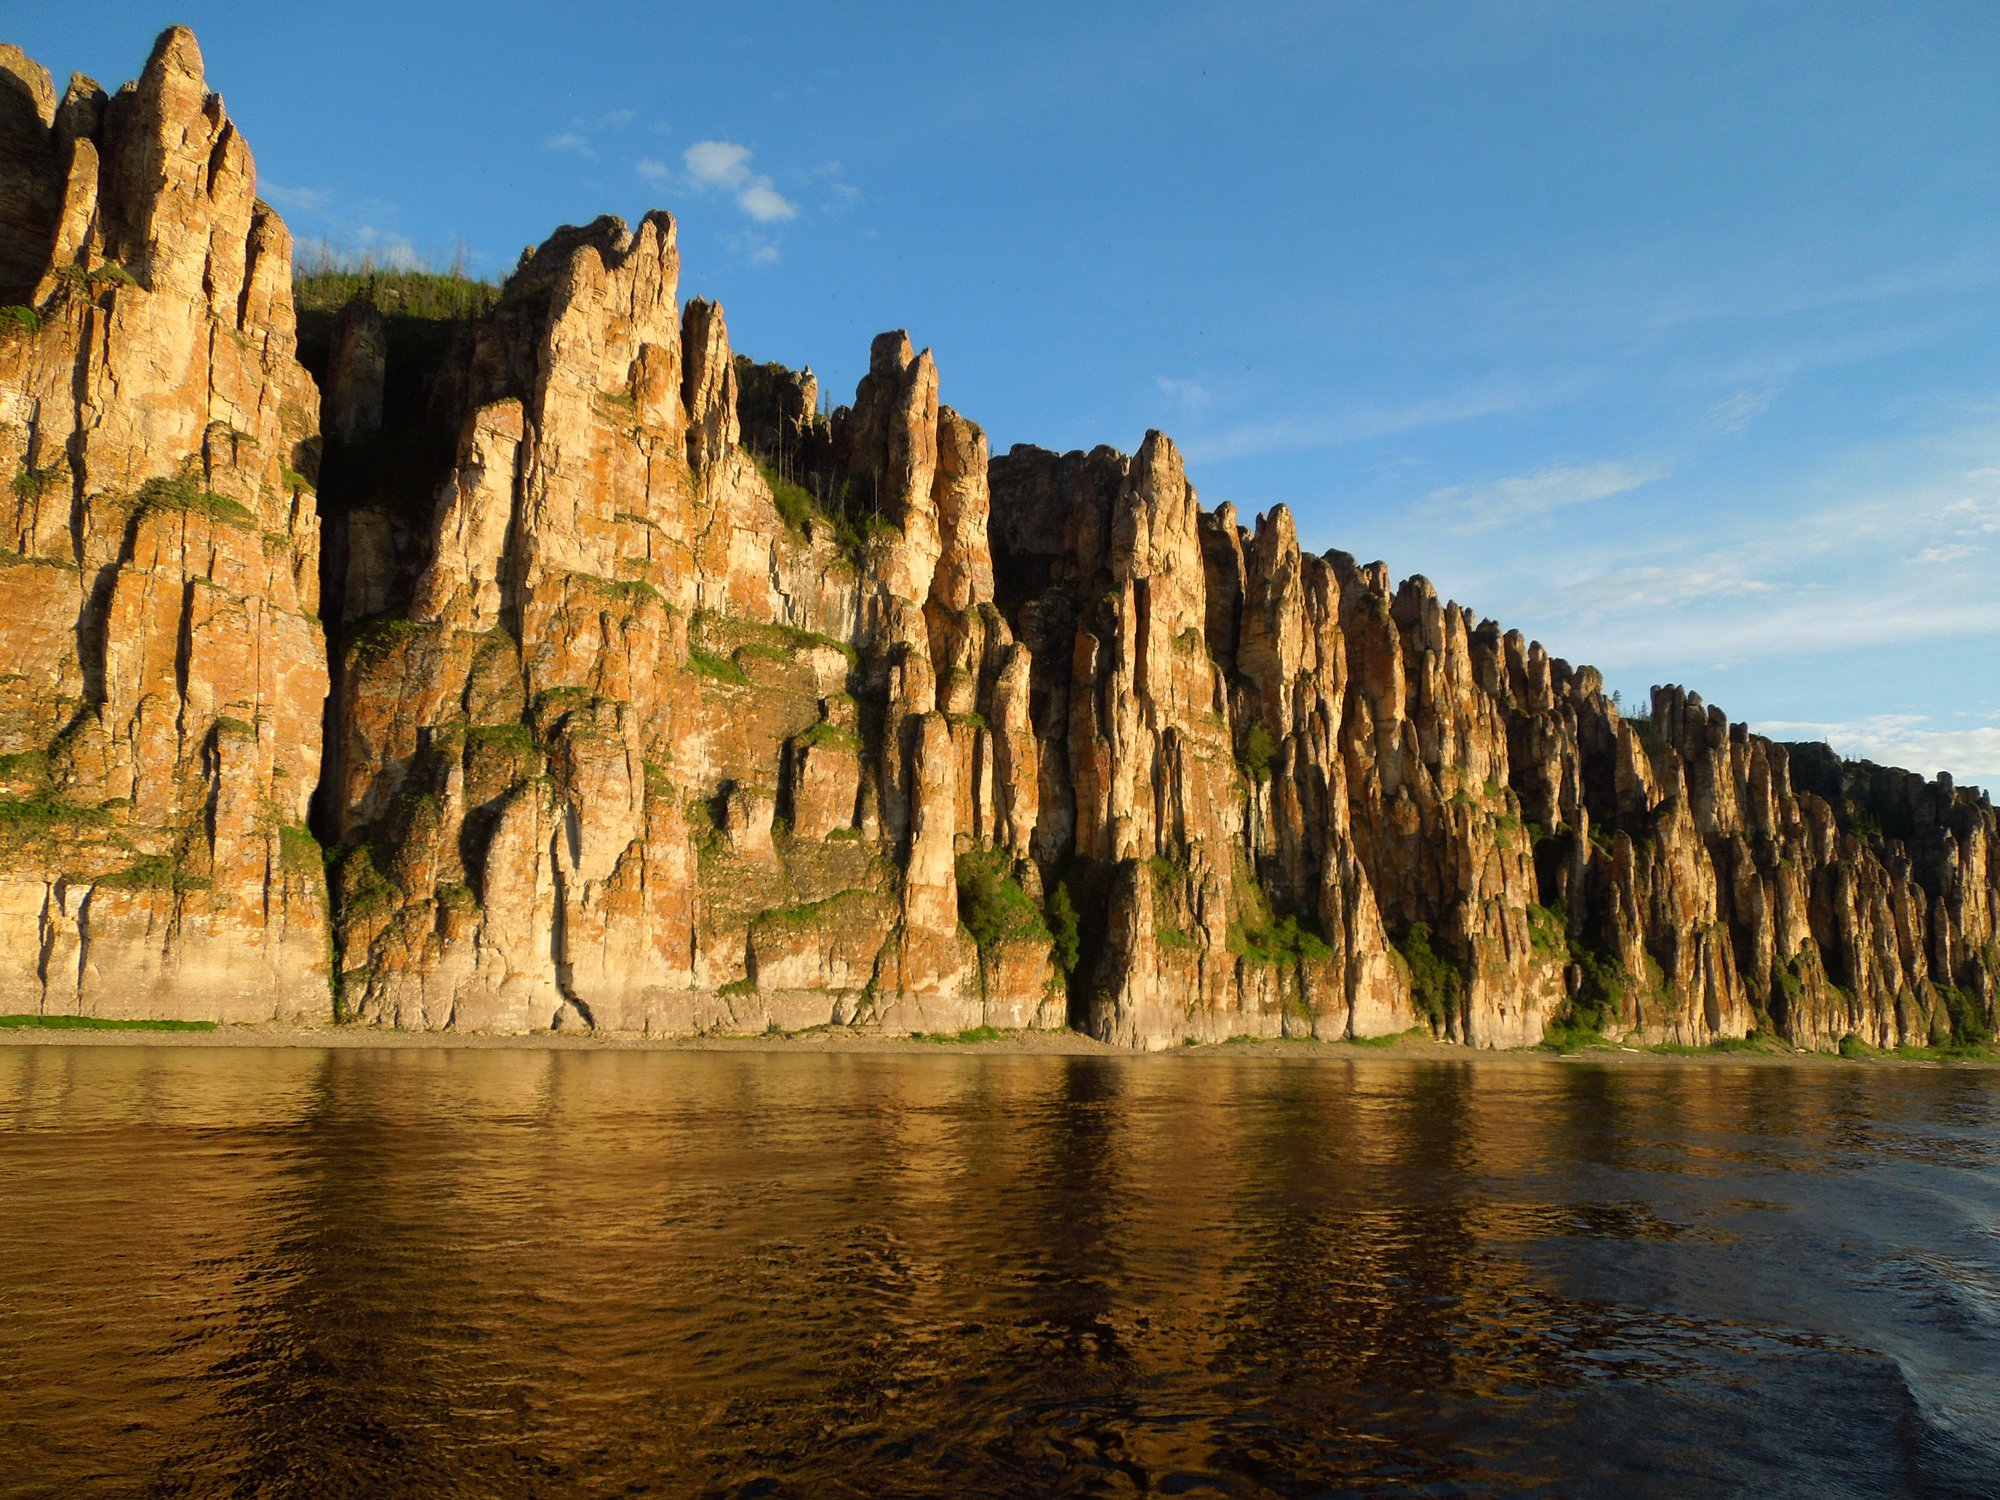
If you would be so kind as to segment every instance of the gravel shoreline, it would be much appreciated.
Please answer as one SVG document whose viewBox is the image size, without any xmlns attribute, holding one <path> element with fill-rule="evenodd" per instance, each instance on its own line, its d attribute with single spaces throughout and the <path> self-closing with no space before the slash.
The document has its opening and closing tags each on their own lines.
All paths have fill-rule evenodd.
<svg viewBox="0 0 2000 1500">
<path fill-rule="evenodd" d="M 0 1046 L 329 1049 L 611 1051 L 791 1054 L 906 1055 L 1084 1056 L 1157 1060 L 1225 1055 L 1272 1055 L 1357 1063 L 1426 1061 L 1496 1066 L 1570 1066 L 1587 1063 L 1633 1066 L 1842 1067 L 1891 1065 L 1905 1067 L 2000 1069 L 2000 1059 L 1876 1057 L 1849 1060 L 1834 1054 L 1799 1051 L 1659 1052 L 1619 1044 L 1563 1054 L 1538 1049 L 1486 1050 L 1406 1036 L 1382 1042 L 1246 1039 L 1144 1052 L 1114 1047 L 1072 1031 L 1018 1031 L 988 1039 L 920 1038 L 834 1028 L 791 1034 L 665 1037 L 619 1034 L 541 1032 L 516 1035 L 398 1031 L 354 1026 L 301 1028 L 272 1025 L 232 1025 L 209 1031 L 100 1030 L 44 1028 L 0 1028 Z"/>
</svg>

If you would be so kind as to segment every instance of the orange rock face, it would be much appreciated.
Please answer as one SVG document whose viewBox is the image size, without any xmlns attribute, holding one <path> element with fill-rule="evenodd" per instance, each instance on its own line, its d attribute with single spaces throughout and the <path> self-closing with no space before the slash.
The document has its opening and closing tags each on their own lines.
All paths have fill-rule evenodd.
<svg viewBox="0 0 2000 1500">
<path fill-rule="evenodd" d="M 5 91 L 16 114 L 0 132 L 0 199 L 50 207 L 11 218 L 0 269 L 11 311 L 0 327 L 0 470 L 12 478 L 0 555 L 0 652 L 9 662 L 0 720 L 9 813 L 1 837 L 0 1009 L 93 1015 L 328 1020 L 327 900 L 317 847 L 303 825 L 318 774 L 327 659 L 318 614 L 318 515 L 312 490 L 318 393 L 294 358 L 290 236 L 255 194 L 251 155 L 204 80 L 194 38 L 178 27 L 162 36 L 139 81 L 111 97 L 80 76 L 57 105 L 41 71 L 12 53 L 0 65 L 27 89 Z M 51 104 L 32 119 L 17 115 L 22 92 Z"/>
<path fill-rule="evenodd" d="M 59 104 L 45 74 L 1 48 L 0 289 L 0 457 L 16 476 L 0 574 L 0 1009 L 243 1018 L 343 1016 L 368 1025 L 510 1031 L 569 1026 L 661 1034 L 859 1024 L 902 1033 L 1071 1024 L 1137 1048 L 1242 1036 L 1377 1037 L 1420 1026 L 1473 1047 L 1533 1045 L 1552 1024 L 1692 1044 L 1769 1029 L 1810 1047 L 1973 1036 L 1992 1025 L 2000 963 L 2000 826 L 1984 796 L 1756 738 L 1677 688 L 1627 720 L 1598 679 L 1376 564 L 1304 552 L 1283 506 L 1249 523 L 1201 506 L 1170 438 L 1149 432 L 1135 452 L 989 454 L 982 429 L 943 402 L 939 364 L 898 330 L 877 338 L 852 404 L 822 416 L 815 377 L 736 358 L 719 304 L 679 301 L 676 226 L 664 213 L 562 229 L 523 261 L 490 311 L 413 350 L 364 304 L 342 311 L 312 361 L 329 395 L 321 496 L 316 388 L 297 362 L 288 245 L 185 32 L 170 31 L 139 82 L 111 99 L 80 79 Z"/>
</svg>

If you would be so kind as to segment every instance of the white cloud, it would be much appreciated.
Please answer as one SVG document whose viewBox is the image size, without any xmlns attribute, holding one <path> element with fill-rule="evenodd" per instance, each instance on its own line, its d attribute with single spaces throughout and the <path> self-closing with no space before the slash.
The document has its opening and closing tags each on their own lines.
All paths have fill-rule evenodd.
<svg viewBox="0 0 2000 1500">
<path fill-rule="evenodd" d="M 695 143 L 684 151 L 683 158 L 688 177 L 692 185 L 701 189 L 737 189 L 749 176 L 749 163 L 752 154 L 749 148 L 731 142 L 710 140 Z"/>
<path fill-rule="evenodd" d="M 567 131 L 550 137 L 544 143 L 543 149 L 552 151 L 573 153 L 585 158 L 593 158 L 595 154 L 586 137 L 577 131 Z"/>
<path fill-rule="evenodd" d="M 645 158 L 635 163 L 635 169 L 639 176 L 656 185 L 664 184 L 671 180 L 672 172 L 666 163 L 655 159 Z"/>
<path fill-rule="evenodd" d="M 1777 584 L 1746 574 L 1746 558 L 1734 552 L 1716 552 L 1675 565 L 1653 564 L 1619 567 L 1588 574 L 1542 599 L 1529 601 L 1527 608 L 1537 615 L 1550 611 L 1586 619 L 1599 618 L 1631 610 L 1670 608 L 1705 600 L 1751 597 L 1776 593 Z"/>
<path fill-rule="evenodd" d="M 1938 543 L 1926 547 L 1914 555 L 1912 561 L 1921 565 L 1945 565 L 1963 560 L 1977 554 L 1982 549 L 1962 543 Z"/>
<path fill-rule="evenodd" d="M 2000 492 L 1986 495 L 1962 498 L 1945 506 L 1939 515 L 1960 536 L 2000 534 Z M 1967 480 L 1993 490 L 2000 490 L 2000 469 L 1983 469 L 1967 475 Z"/>
<path fill-rule="evenodd" d="M 794 218 L 798 212 L 796 206 L 779 194 L 767 178 L 758 177 L 744 186 L 737 195 L 738 207 L 759 223 L 783 222 Z"/>
<path fill-rule="evenodd" d="M 756 265 L 771 265 L 779 263 L 780 253 L 775 245 L 765 244 L 757 248 L 751 255 L 752 263 Z"/>
<path fill-rule="evenodd" d="M 723 191 L 731 194 L 740 210 L 758 224 L 787 222 L 797 216 L 797 206 L 778 192 L 770 177 L 751 171 L 752 151 L 738 143 L 714 140 L 698 141 L 683 152 L 684 175 L 688 186 L 697 191 Z M 663 164 L 643 160 L 637 169 L 652 182 L 664 180 Z"/>
<path fill-rule="evenodd" d="M 1623 462 L 1610 461 L 1585 464 L 1561 464 L 1481 485 L 1453 486 L 1434 491 L 1414 508 L 1418 516 L 1460 532 L 1481 532 L 1545 516 L 1553 511 L 1612 498 L 1664 477 L 1663 468 L 1636 468 Z"/>
</svg>

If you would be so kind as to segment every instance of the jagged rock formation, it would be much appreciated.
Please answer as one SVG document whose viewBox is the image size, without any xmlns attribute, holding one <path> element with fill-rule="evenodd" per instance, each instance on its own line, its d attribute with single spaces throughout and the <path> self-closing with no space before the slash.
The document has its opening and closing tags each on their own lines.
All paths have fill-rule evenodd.
<svg viewBox="0 0 2000 1500">
<path fill-rule="evenodd" d="M 367 304 L 343 310 L 310 357 L 327 397 L 323 497 L 314 509 L 314 390 L 298 371 L 281 227 L 250 195 L 247 161 L 178 31 L 117 101 L 75 84 L 62 109 L 33 65 L 0 55 L 17 88 L 0 123 L 0 273 L 36 311 L 0 335 L 18 518 L 4 623 L 23 667 L 0 699 L 16 804 L 49 813 L 5 848 L 0 940 L 36 976 L 9 1005 L 243 1014 L 237 978 L 292 952 L 275 1010 L 313 1006 L 370 1024 L 504 1030 L 576 1026 L 659 1033 L 861 1023 L 899 1031 L 1070 1024 L 1135 1047 L 1241 1035 L 1379 1036 L 1420 1025 L 1473 1046 L 1531 1045 L 1554 1023 L 1691 1043 L 1768 1028 L 1809 1046 L 1975 1035 L 1992 1026 L 2000 960 L 2000 829 L 1984 796 L 1756 738 L 1677 688 L 1628 721 L 1598 679 L 1376 564 L 1302 551 L 1290 513 L 1202 509 L 1170 439 L 1150 432 L 1134 453 L 989 452 L 980 427 L 941 402 L 938 364 L 898 331 L 877 338 L 852 404 L 823 415 L 817 378 L 734 355 L 721 306 L 678 300 L 675 225 L 665 214 L 564 229 L 524 259 L 489 312 L 404 345 Z M 316 864 L 285 856 L 316 778 L 315 828 L 331 851 L 336 996 L 328 1000 Z M 323 662 L 311 611 L 323 594 L 334 644 Z"/>
<path fill-rule="evenodd" d="M 294 356 L 290 236 L 254 193 L 251 155 L 205 81 L 193 36 L 178 27 L 162 36 L 139 79 L 112 96 L 78 75 L 58 102 L 47 74 L 12 49 L 0 49 L 0 284 L 0 472 L 11 478 L 0 545 L 0 657 L 0 1010 L 252 1019 L 327 1017 L 328 928 L 321 860 L 303 821 L 318 769 L 326 668 L 317 610 L 318 518 L 310 483 L 319 398 Z"/>
</svg>

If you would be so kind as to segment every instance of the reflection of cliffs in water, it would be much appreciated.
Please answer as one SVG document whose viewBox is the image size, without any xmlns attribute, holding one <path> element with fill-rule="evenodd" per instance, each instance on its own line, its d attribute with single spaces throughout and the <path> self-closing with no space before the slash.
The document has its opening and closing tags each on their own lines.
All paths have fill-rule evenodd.
<svg viewBox="0 0 2000 1500">
<path fill-rule="evenodd" d="M 2000 1454 L 1980 1447 L 2000 1329 L 1981 1300 L 2000 1280 L 1989 1224 L 2000 1214 L 2000 1097 L 1981 1074 L 1320 1061 L 1266 1055 L 1152 1060 L 450 1052 L 2 1049 L 0 1103 L 11 1129 L 0 1162 L 0 1366 L 10 1383 L 0 1436 L 38 1482 L 202 1492 L 512 1492 L 1085 1493 L 1103 1489 L 1557 1491 L 1970 1493 Z M 127 1423 L 107 1452 L 102 1413 Z"/>
<path fill-rule="evenodd" d="M 385 1112 L 398 1081 L 362 1056 L 330 1052 L 304 1059 L 280 1120 L 250 1116 L 264 1158 L 257 1193 L 243 1205 L 261 1244 L 223 1263 L 216 1331 L 202 1342 L 208 1361 L 200 1383 L 220 1394 L 213 1426 L 233 1436 L 231 1487 L 239 1493 L 282 1496 L 381 1491 L 401 1483 L 445 1494 L 453 1481 L 449 1451 L 440 1438 L 453 1421 L 448 1310 L 475 1294 L 460 1271 L 464 1251 L 448 1236 L 412 1232 L 414 1217 L 436 1212 L 448 1223 L 464 1195 L 455 1190 L 434 1132 L 416 1150 Z M 193 1493 L 213 1486 L 213 1453 L 185 1454 L 163 1471 L 162 1488 Z"/>
<path fill-rule="evenodd" d="M 1251 1035 L 1373 1037 L 1417 1027 L 1479 1047 L 1534 1044 L 1551 1024 L 1690 1043 L 1774 1031 L 1805 1047 L 1989 1037 L 2000 975 L 2000 824 L 1983 794 L 1758 738 L 1678 687 L 1627 719 L 1599 678 L 1381 564 L 1305 551 L 1284 505 L 1254 519 L 1201 506 L 1172 440 L 1148 431 L 1132 453 L 989 452 L 982 429 L 941 401 L 940 364 L 899 330 L 875 338 L 851 403 L 822 414 L 817 377 L 736 357 L 720 306 L 679 297 L 677 225 L 666 212 L 557 230 L 497 289 L 436 276 L 303 279 L 187 31 L 174 28 L 116 97 L 80 78 L 61 100 L 36 64 L 0 48 L 0 199 L 25 208 L 0 229 L 1 469 L 13 479 L 0 522 L 0 1010 L 520 1031 L 554 1026 L 660 1034 L 858 1025 L 898 1032 L 1072 1024 L 1133 1047 Z"/>
</svg>

